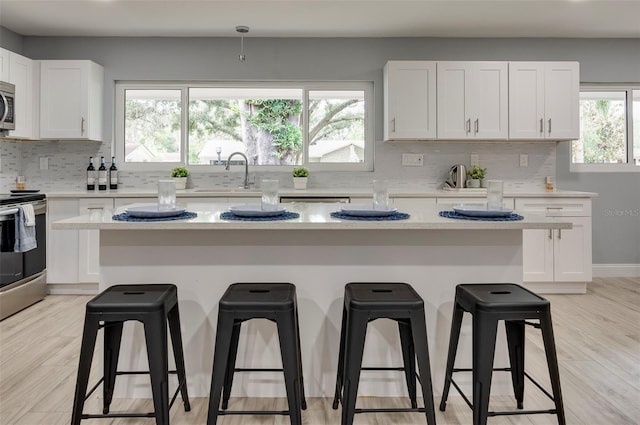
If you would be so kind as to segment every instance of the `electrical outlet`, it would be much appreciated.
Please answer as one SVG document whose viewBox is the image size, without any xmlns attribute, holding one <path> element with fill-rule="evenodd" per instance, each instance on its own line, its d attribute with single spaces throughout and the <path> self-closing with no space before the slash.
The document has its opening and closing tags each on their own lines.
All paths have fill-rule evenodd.
<svg viewBox="0 0 640 425">
<path fill-rule="evenodd" d="M 39 158 L 40 166 L 40 170 L 48 170 L 49 166 L 49 158 L 47 157 L 41 157 Z"/>
<path fill-rule="evenodd" d="M 422 154 L 417 154 L 403 153 L 402 155 L 402 159 L 401 161 L 403 166 L 423 166 L 424 160 L 424 155 Z"/>
<path fill-rule="evenodd" d="M 519 161 L 520 168 L 521 167 L 528 167 L 528 154 L 520 154 Z"/>
<path fill-rule="evenodd" d="M 475 153 L 472 153 L 470 156 L 470 165 L 473 166 L 479 165 L 479 155 Z"/>
</svg>

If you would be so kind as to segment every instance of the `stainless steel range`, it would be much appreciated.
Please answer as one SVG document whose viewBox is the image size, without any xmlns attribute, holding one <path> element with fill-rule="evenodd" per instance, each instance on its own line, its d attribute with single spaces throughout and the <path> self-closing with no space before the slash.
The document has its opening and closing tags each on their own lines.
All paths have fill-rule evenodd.
<svg viewBox="0 0 640 425">
<path fill-rule="evenodd" d="M 10 195 L 0 194 L 0 320 L 9 316 L 43 299 L 46 294 L 46 201 L 44 194 L 28 194 Z M 19 206 L 27 203 L 32 203 L 35 214 L 37 248 L 24 252 L 14 252 L 16 212 Z"/>
</svg>

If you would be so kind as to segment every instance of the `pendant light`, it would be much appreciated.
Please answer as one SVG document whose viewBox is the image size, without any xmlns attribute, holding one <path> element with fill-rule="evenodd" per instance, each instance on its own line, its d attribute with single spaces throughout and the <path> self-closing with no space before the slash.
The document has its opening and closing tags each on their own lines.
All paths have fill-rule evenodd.
<svg viewBox="0 0 640 425">
<path fill-rule="evenodd" d="M 244 54 L 244 41 L 243 43 L 244 38 L 244 34 L 248 33 L 249 31 L 249 27 L 247 26 L 236 26 L 236 31 L 241 34 L 241 48 L 240 53 L 238 56 L 239 61 L 241 62 L 245 62 L 246 58 Z"/>
</svg>

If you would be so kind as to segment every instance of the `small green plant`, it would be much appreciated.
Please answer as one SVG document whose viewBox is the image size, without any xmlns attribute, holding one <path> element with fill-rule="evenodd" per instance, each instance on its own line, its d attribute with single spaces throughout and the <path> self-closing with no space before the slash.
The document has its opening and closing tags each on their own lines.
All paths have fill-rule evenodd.
<svg viewBox="0 0 640 425">
<path fill-rule="evenodd" d="M 484 179 L 487 170 L 486 168 L 482 168 L 476 165 L 474 165 L 471 169 L 467 171 L 467 177 L 471 179 L 475 179 L 480 180 Z"/>
<path fill-rule="evenodd" d="M 188 177 L 189 175 L 189 171 L 184 167 L 177 167 L 173 169 L 171 173 L 171 177 Z"/>
<path fill-rule="evenodd" d="M 307 177 L 309 176 L 309 172 L 307 168 L 303 167 L 297 167 L 293 169 L 293 177 Z"/>
</svg>

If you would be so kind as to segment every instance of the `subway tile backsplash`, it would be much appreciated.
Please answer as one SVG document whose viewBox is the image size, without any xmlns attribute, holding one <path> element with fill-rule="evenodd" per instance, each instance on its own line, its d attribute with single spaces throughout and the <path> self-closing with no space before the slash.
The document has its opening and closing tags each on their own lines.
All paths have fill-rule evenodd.
<svg viewBox="0 0 640 425">
<path fill-rule="evenodd" d="M 504 180 L 506 190 L 543 190 L 545 176 L 556 176 L 556 142 L 433 142 L 376 142 L 374 172 L 312 172 L 309 181 L 309 188 L 331 188 L 368 187 L 373 179 L 388 179 L 392 188 L 420 189 L 431 190 L 440 188 L 453 164 L 463 163 L 469 166 L 471 153 L 479 154 L 479 165 L 488 169 L 486 178 Z M 105 156 L 109 162 L 111 155 L 111 144 L 95 142 L 53 141 L 20 142 L 2 140 L 0 144 L 0 193 L 6 193 L 13 188 L 16 176 L 23 175 L 27 177 L 27 188 L 37 188 L 43 190 L 85 190 L 86 168 L 89 156 L 96 158 L 95 164 L 99 164 L 99 156 Z M 209 188 L 220 187 L 235 187 L 242 184 L 244 172 L 243 166 L 232 166 L 232 171 L 227 172 L 219 165 L 206 172 L 192 172 L 189 178 L 189 187 Z M 119 170 L 119 187 L 127 189 L 155 189 L 159 179 L 168 177 L 164 172 L 133 172 Z M 250 177 L 254 182 L 266 177 L 279 179 L 282 187 L 294 187 L 290 172 L 256 172 L 250 168 Z M 424 165 L 420 167 L 401 166 L 401 153 L 415 153 L 424 155 Z M 50 160 L 48 170 L 40 170 L 40 157 L 46 157 Z M 528 167 L 519 167 L 520 154 L 528 154 Z"/>
</svg>

